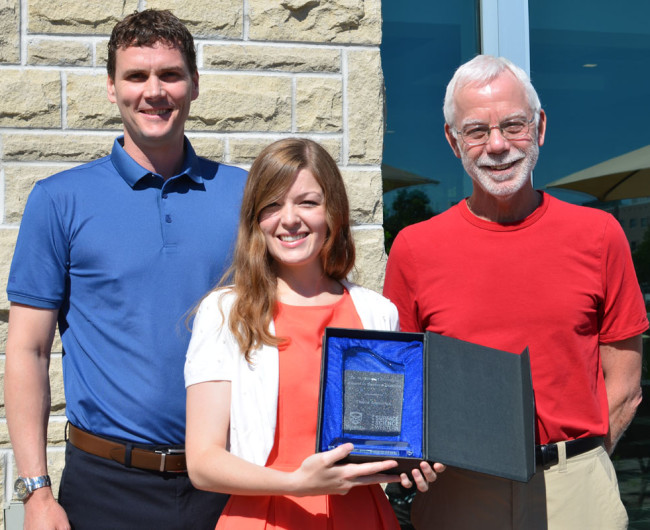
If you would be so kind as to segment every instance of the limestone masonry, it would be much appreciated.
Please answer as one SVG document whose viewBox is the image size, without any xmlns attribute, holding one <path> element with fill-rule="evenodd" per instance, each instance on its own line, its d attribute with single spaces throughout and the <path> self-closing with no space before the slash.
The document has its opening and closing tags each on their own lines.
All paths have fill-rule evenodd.
<svg viewBox="0 0 650 530">
<path fill-rule="evenodd" d="M 263 146 L 279 138 L 304 135 L 322 143 L 340 164 L 350 196 L 358 254 L 356 281 L 381 291 L 386 256 L 383 251 L 381 163 L 384 121 L 383 79 L 380 60 L 381 0 L 139 0 L 105 0 L 99 3 L 74 0 L 0 0 L 0 178 L 3 184 L 0 198 L 4 206 L 0 228 L 0 373 L 4 374 L 4 354 L 9 306 L 5 290 L 10 262 L 26 198 L 35 182 L 51 174 L 109 153 L 114 137 L 121 132 L 119 113 L 106 97 L 106 45 L 112 26 L 130 12 L 147 8 L 170 9 L 186 23 L 195 37 L 200 78 L 200 96 L 193 104 L 186 130 L 199 155 L 247 168 Z M 61 346 L 57 339 L 51 356 L 52 406 L 49 428 L 48 461 L 56 493 L 63 461 L 65 410 L 61 372 Z M 0 476 L 4 508 L 12 501 L 12 487 L 16 472 L 6 425 L 3 399 L 0 403 Z"/>
</svg>

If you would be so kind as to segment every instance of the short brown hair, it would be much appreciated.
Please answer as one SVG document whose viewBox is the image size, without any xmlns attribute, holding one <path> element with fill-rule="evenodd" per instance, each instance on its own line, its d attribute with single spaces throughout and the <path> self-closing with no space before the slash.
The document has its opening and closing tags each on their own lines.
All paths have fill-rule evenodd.
<svg viewBox="0 0 650 530">
<path fill-rule="evenodd" d="M 108 50 L 107 71 L 110 78 L 114 79 L 116 68 L 116 53 L 118 49 L 125 49 L 132 46 L 138 47 L 151 46 L 160 42 L 179 48 L 184 57 L 191 75 L 197 73 L 196 56 L 193 38 L 186 26 L 174 15 L 168 10 L 147 9 L 127 16 L 115 25 L 108 43 Z"/>
</svg>

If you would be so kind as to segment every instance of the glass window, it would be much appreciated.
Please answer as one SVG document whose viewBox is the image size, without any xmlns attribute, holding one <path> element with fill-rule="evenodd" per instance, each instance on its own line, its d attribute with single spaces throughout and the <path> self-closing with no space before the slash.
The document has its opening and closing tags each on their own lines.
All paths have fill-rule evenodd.
<svg viewBox="0 0 650 530">
<path fill-rule="evenodd" d="M 382 62 L 386 88 L 386 126 L 383 165 L 385 211 L 390 212 L 394 202 L 420 216 L 443 211 L 471 193 L 471 183 L 444 139 L 442 107 L 445 87 L 457 67 L 481 51 L 479 3 L 482 7 L 484 52 L 506 56 L 529 71 L 548 117 L 547 133 L 534 174 L 535 187 L 544 189 L 548 183 L 606 160 L 649 145 L 645 129 L 650 120 L 650 106 L 647 95 L 650 84 L 650 3 L 646 0 L 572 0 L 479 0 L 395 2 L 382 2 L 383 25 Z M 633 422 L 612 456 L 617 471 L 621 495 L 630 516 L 630 528 L 639 528 L 650 519 L 650 403 L 650 363 L 646 357 L 641 380 L 645 397 Z M 644 200 L 602 204 L 587 194 L 553 188 L 546 191 L 563 200 L 606 208 L 614 214 L 631 220 L 632 208 Z M 624 224 L 636 255 L 648 256 L 647 216 L 636 215 L 647 239 L 638 243 L 630 238 L 631 221 Z M 406 189 L 397 187 L 419 182 L 422 178 L 431 182 L 407 188 L 421 194 L 408 200 L 394 198 Z M 650 293 L 650 277 L 641 280 L 646 293 Z M 650 294 L 645 294 L 646 303 L 650 306 Z M 650 338 L 644 337 L 646 351 Z"/>
<path fill-rule="evenodd" d="M 534 175 L 536 187 L 542 188 L 551 181 L 648 145 L 647 124 L 650 120 L 650 106 L 648 102 L 648 88 L 650 80 L 650 3 L 646 0 L 627 0 L 620 2 L 609 0 L 529 0 L 530 54 L 531 78 L 537 89 L 548 118 L 546 137 Z M 621 496 L 629 514 L 631 528 L 645 528 L 650 518 L 650 470 L 648 463 L 650 452 L 650 372 L 647 359 L 643 366 L 642 385 L 645 396 L 634 420 L 612 455 L 618 478 Z M 592 196 L 576 192 L 548 189 L 551 194 L 568 201 L 606 208 L 622 219 L 629 218 L 624 227 L 638 261 L 641 248 L 639 228 L 635 229 L 638 216 L 632 217 L 631 213 L 642 201 L 623 201 L 614 205 L 595 202 Z"/>
<path fill-rule="evenodd" d="M 645 0 L 626 0 L 623 4 L 608 0 L 529 0 L 530 54 L 531 79 L 538 92 L 548 118 L 547 134 L 534 175 L 536 187 L 542 188 L 549 182 L 649 144 L 646 124 L 650 121 L 650 106 L 647 101 L 650 76 L 650 3 Z M 582 203 L 594 199 L 588 194 L 548 189 L 551 194 L 572 202 Z"/>
<path fill-rule="evenodd" d="M 478 0 L 461 0 L 453 2 L 433 0 L 428 2 L 382 2 L 383 32 L 381 49 L 382 63 L 386 89 L 386 127 L 382 170 L 386 194 L 384 198 L 387 208 L 391 208 L 396 192 L 395 187 L 426 181 L 432 182 L 413 188 L 423 191 L 430 200 L 429 207 L 437 213 L 456 203 L 469 192 L 470 183 L 444 137 L 444 120 L 442 110 L 445 89 L 456 68 L 479 52 Z"/>
</svg>

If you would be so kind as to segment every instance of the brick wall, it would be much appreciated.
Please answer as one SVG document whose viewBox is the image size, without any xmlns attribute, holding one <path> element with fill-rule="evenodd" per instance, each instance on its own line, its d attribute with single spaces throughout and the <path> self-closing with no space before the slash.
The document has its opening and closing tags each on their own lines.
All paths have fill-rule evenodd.
<svg viewBox="0 0 650 530">
<path fill-rule="evenodd" d="M 301 134 L 321 142 L 340 164 L 350 196 L 358 250 L 357 281 L 377 290 L 382 286 L 385 258 L 383 250 L 381 164 L 383 128 L 383 82 L 379 52 L 381 36 L 380 0 L 147 0 L 105 0 L 99 3 L 74 0 L 0 0 L 0 180 L 0 202 L 3 206 L 0 231 L 0 352 L 4 352 L 8 310 L 5 290 L 7 275 L 26 198 L 35 181 L 61 170 L 109 153 L 113 139 L 121 130 L 119 114 L 106 98 L 105 79 L 106 44 L 112 26 L 135 9 L 169 8 L 186 23 L 196 39 L 200 77 L 200 96 L 193 104 L 186 131 L 200 155 L 247 168 L 262 147 L 279 138 Z M 49 430 L 48 460 L 56 492 L 63 460 L 62 447 L 65 405 L 62 390 L 60 343 L 55 341 L 52 358 L 52 413 Z M 6 426 L 3 400 L 0 404 L 0 485 L 5 505 L 12 500 L 12 484 L 16 474 Z M 4 374 L 4 355 L 0 355 L 0 372 Z"/>
</svg>

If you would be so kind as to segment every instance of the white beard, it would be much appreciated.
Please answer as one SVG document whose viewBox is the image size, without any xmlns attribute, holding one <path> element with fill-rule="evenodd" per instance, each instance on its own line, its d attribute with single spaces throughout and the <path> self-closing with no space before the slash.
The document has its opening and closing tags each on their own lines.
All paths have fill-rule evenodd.
<svg viewBox="0 0 650 530">
<path fill-rule="evenodd" d="M 524 187 L 530 180 L 539 155 L 539 147 L 535 139 L 525 151 L 512 146 L 508 152 L 499 155 L 483 154 L 477 159 L 470 159 L 467 155 L 465 150 L 460 150 L 462 163 L 465 170 L 472 179 L 476 183 L 487 193 L 496 197 L 506 197 L 514 195 Z M 496 175 L 490 171 L 490 167 L 513 163 L 517 162 L 509 171 Z"/>
</svg>

